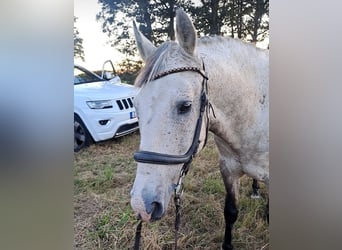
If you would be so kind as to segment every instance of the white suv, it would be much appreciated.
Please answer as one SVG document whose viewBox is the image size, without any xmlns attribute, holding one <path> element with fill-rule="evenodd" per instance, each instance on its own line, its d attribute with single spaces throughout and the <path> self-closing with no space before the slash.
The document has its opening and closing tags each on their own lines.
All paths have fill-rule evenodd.
<svg viewBox="0 0 342 250">
<path fill-rule="evenodd" d="M 138 130 L 138 121 L 133 104 L 133 100 L 136 95 L 138 89 L 130 85 L 122 83 L 119 77 L 105 71 L 103 65 L 102 75 L 100 76 L 80 66 L 74 65 L 74 151 L 77 152 L 82 148 L 89 145 L 93 141 L 97 142 L 115 137 L 119 137 L 133 132 Z M 106 61 L 104 65 L 109 62 L 112 65 L 111 61 Z M 114 72 L 114 67 L 112 66 Z"/>
</svg>

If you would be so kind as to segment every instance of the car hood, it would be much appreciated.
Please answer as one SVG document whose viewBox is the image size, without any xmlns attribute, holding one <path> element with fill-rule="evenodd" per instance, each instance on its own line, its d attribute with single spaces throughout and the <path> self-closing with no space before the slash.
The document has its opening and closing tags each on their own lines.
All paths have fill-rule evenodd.
<svg viewBox="0 0 342 250">
<path fill-rule="evenodd" d="M 137 92 L 138 88 L 134 87 L 134 86 L 122 83 L 116 83 L 114 84 L 107 81 L 102 81 L 104 82 L 95 82 L 83 84 L 74 85 L 74 95 L 77 96 L 82 96 L 91 100 L 103 100 L 116 99 L 124 97 L 135 96 Z"/>
</svg>

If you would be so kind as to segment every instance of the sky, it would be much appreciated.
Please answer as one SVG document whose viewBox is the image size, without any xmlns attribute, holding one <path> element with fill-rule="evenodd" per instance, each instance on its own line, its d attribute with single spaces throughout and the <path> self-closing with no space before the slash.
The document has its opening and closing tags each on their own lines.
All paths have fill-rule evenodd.
<svg viewBox="0 0 342 250">
<path fill-rule="evenodd" d="M 83 39 L 83 46 L 85 54 L 85 63 L 80 59 L 75 59 L 74 62 L 88 69 L 93 70 L 97 70 L 102 69 L 103 62 L 107 60 L 111 60 L 118 69 L 117 64 L 123 59 L 123 55 L 121 54 L 107 43 L 109 40 L 108 36 L 102 32 L 101 23 L 96 21 L 96 14 L 100 12 L 101 8 L 100 4 L 98 4 L 97 0 L 74 0 L 74 16 L 78 18 L 76 22 L 76 26 L 79 32 L 79 36 Z M 264 42 L 259 44 L 258 47 L 266 48 L 268 43 L 268 38 Z"/>
<path fill-rule="evenodd" d="M 74 16 L 78 18 L 76 22 L 76 26 L 79 32 L 79 36 L 83 39 L 83 46 L 85 54 L 85 63 L 80 59 L 75 59 L 74 62 L 86 68 L 91 70 L 95 70 L 102 69 L 103 62 L 110 59 L 115 65 L 122 60 L 122 55 L 116 50 L 107 43 L 109 39 L 107 35 L 103 33 L 101 27 L 101 23 L 96 21 L 96 15 L 101 9 L 100 5 L 97 2 L 97 0 L 74 0 Z"/>
</svg>

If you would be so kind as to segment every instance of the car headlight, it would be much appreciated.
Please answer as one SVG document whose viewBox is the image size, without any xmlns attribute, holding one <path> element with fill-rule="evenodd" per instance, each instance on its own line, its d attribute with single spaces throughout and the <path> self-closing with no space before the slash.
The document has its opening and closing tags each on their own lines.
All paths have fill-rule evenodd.
<svg viewBox="0 0 342 250">
<path fill-rule="evenodd" d="M 103 109 L 110 108 L 114 107 L 112 105 L 112 101 L 110 100 L 102 100 L 98 101 L 87 101 L 87 106 L 88 104 L 89 108 L 94 109 Z"/>
</svg>

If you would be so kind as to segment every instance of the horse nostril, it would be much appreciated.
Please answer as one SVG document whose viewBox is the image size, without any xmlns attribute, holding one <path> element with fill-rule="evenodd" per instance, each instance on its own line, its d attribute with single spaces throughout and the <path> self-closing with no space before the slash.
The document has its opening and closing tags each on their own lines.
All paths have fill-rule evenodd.
<svg viewBox="0 0 342 250">
<path fill-rule="evenodd" d="M 163 208 L 161 203 L 159 202 L 154 202 L 150 205 L 152 205 L 151 216 L 151 220 L 153 221 L 157 220 L 161 218 L 163 213 Z"/>
</svg>

